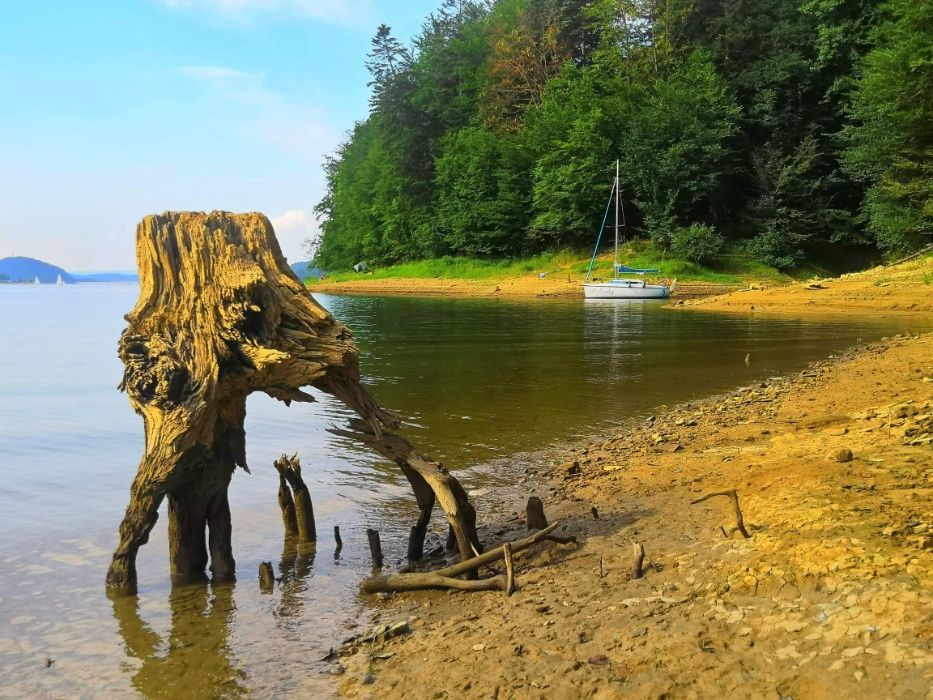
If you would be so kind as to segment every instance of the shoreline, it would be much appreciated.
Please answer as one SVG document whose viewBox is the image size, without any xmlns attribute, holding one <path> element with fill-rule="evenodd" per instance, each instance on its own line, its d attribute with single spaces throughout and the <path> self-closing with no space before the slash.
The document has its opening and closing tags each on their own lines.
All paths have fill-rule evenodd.
<svg viewBox="0 0 933 700">
<path fill-rule="evenodd" d="M 914 260 L 843 275 L 837 278 L 825 278 L 787 284 L 751 283 L 746 286 L 695 281 L 679 282 L 669 302 L 671 308 L 699 308 L 712 311 L 806 315 L 884 313 L 912 313 L 933 314 L 933 255 L 927 254 Z M 566 275 L 554 274 L 543 278 L 530 274 L 525 276 L 483 280 L 448 278 L 364 278 L 338 282 L 321 281 L 308 285 L 309 291 L 337 295 L 349 294 L 462 298 L 555 299 L 583 299 L 582 280 Z"/>
<path fill-rule="evenodd" d="M 774 692 L 801 697 L 925 696 L 933 662 L 929 642 L 923 639 L 933 600 L 922 584 L 933 576 L 929 504 L 933 389 L 933 333 L 859 346 L 792 376 L 676 407 L 610 438 L 577 446 L 491 499 L 499 515 L 481 531 L 486 545 L 524 536 L 524 498 L 540 494 L 550 520 L 578 538 L 580 545 L 542 545 L 517 557 L 519 592 L 507 599 L 500 593 L 421 592 L 390 597 L 377 604 L 382 621 L 418 616 L 412 634 L 360 649 L 340 662 L 347 669 L 339 688 L 348 697 L 377 697 L 391 689 L 413 697 L 547 697 L 557 695 L 608 697 L 651 694 L 756 696 Z M 703 492 L 736 487 L 752 538 L 723 537 L 721 527 L 731 524 L 731 509 L 724 498 L 688 505 Z M 644 543 L 650 568 L 644 578 L 630 581 L 632 539 Z M 445 668 L 445 683 L 436 685 L 420 668 Z M 837 462 L 827 455 L 849 449 L 855 456 Z M 487 501 L 479 500 L 480 513 L 491 510 Z"/>
<path fill-rule="evenodd" d="M 701 299 L 675 300 L 672 306 L 713 311 L 803 315 L 824 314 L 933 314 L 933 255 L 929 254 L 922 257 L 895 265 L 878 267 L 829 279 L 819 279 L 776 287 L 752 285 L 747 289 Z"/>
<path fill-rule="evenodd" d="M 566 278 L 562 279 L 557 275 L 541 278 L 535 275 L 492 280 L 477 280 L 437 278 L 433 279 L 410 278 L 364 279 L 339 282 L 317 282 L 307 286 L 310 291 L 328 294 L 414 296 L 431 297 L 531 299 L 540 298 L 583 299 L 582 280 Z M 699 282 L 678 283 L 674 296 L 681 299 L 689 299 L 717 295 L 737 290 L 740 285 Z"/>
</svg>

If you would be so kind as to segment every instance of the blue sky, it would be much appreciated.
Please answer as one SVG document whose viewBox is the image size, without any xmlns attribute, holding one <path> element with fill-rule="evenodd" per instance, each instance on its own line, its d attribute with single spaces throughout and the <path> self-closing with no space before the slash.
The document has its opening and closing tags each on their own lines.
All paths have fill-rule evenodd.
<svg viewBox="0 0 933 700">
<path fill-rule="evenodd" d="M 0 22 L 0 255 L 27 255 L 75 270 L 134 269 L 134 226 L 144 215 L 171 209 L 261 211 L 272 219 L 284 251 L 292 262 L 303 258 L 302 242 L 316 229 L 312 209 L 323 193 L 322 159 L 367 112 L 368 76 L 363 63 L 376 27 L 385 21 L 406 44 L 441 0 L 40 0 L 5 5 Z"/>
</svg>

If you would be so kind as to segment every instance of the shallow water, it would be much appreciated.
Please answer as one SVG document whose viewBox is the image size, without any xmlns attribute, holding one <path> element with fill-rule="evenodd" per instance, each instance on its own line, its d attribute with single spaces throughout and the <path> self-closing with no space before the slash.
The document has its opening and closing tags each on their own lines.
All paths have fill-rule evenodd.
<svg viewBox="0 0 933 700">
<path fill-rule="evenodd" d="M 236 473 L 230 492 L 239 583 L 230 586 L 170 588 L 164 525 L 160 522 L 139 558 L 140 595 L 111 603 L 104 595 L 103 578 L 142 445 L 141 422 L 116 388 L 122 375 L 115 344 L 139 289 L 130 285 L 0 286 L 0 696 L 118 696 L 189 697 L 286 694 L 309 690 L 320 697 L 334 687 L 315 660 L 366 620 L 367 604 L 356 593 L 359 580 L 370 572 L 364 528 L 379 527 L 389 563 L 402 558 L 414 507 L 396 470 L 364 450 L 324 431 L 347 420 L 348 412 L 325 395 L 315 404 L 286 407 L 262 395 L 248 402 L 247 457 L 254 474 Z M 468 489 L 496 482 L 495 460 L 595 434 L 656 409 L 796 369 L 859 341 L 931 326 L 930 319 L 855 320 L 769 319 L 666 310 L 656 304 L 639 302 L 466 300 L 320 296 L 320 301 L 351 327 L 362 350 L 364 378 L 382 403 L 409 419 L 407 433 L 421 450 L 456 468 Z M 270 464 L 281 453 L 299 451 L 322 539 L 317 551 L 284 548 L 276 499 L 278 480 Z M 262 560 L 272 560 L 283 582 L 272 595 L 260 594 L 255 573 Z M 345 548 L 335 561 L 329 534 L 339 524 Z"/>
</svg>

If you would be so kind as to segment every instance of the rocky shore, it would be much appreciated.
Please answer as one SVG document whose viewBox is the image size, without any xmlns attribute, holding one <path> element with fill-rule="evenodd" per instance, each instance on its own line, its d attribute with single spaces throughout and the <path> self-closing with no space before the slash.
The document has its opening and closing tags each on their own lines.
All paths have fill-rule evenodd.
<svg viewBox="0 0 933 700">
<path fill-rule="evenodd" d="M 351 697 L 463 698 L 641 697 L 928 698 L 933 672 L 933 333 L 894 338 L 852 349 L 791 377 L 773 379 L 726 395 L 677 407 L 607 439 L 574 448 L 537 468 L 523 487 L 476 497 L 488 546 L 525 536 L 524 501 L 531 492 L 542 497 L 549 520 L 561 522 L 557 532 L 577 537 L 577 544 L 543 543 L 516 556 L 517 593 L 453 593 L 429 591 L 387 597 L 379 602 L 381 622 L 412 620 L 397 637 L 359 642 L 334 661 L 342 693 Z M 705 494 L 733 489 L 737 492 L 749 538 L 736 531 L 732 502 L 721 496 L 690 505 Z M 645 547 L 644 577 L 632 579 L 633 541 Z"/>
</svg>

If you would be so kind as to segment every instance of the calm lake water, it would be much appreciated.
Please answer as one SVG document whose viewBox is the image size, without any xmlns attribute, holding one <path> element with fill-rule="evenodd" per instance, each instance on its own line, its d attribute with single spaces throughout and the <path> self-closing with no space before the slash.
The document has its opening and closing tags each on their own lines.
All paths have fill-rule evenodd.
<svg viewBox="0 0 933 700">
<path fill-rule="evenodd" d="M 288 407 L 261 395 L 248 402 L 247 444 L 252 476 L 238 471 L 231 487 L 235 554 L 241 581 L 230 586 L 170 588 L 163 519 L 139 557 L 139 595 L 112 603 L 105 597 L 103 581 L 142 446 L 142 423 L 116 388 L 122 376 L 115 345 L 139 290 L 130 285 L 0 286 L 0 697 L 212 697 L 330 694 L 333 687 L 316 658 L 367 622 L 367 601 L 357 594 L 359 580 L 370 573 L 364 529 L 379 527 L 389 563 L 402 559 L 414 504 L 396 468 L 325 430 L 344 423 L 348 412 L 324 395 L 318 403 Z M 662 404 L 674 404 L 796 369 L 858 341 L 925 327 L 914 318 L 883 321 L 765 319 L 667 310 L 649 302 L 463 300 L 320 296 L 319 300 L 352 329 L 362 350 L 364 377 L 381 403 L 408 418 L 407 436 L 423 451 L 455 467 L 468 490 L 496 483 L 497 461 L 509 455 L 541 451 L 648 414 Z M 322 539 L 316 551 L 284 551 L 273 460 L 282 452 L 300 452 Z M 259 592 L 255 571 L 262 560 L 271 560 L 286 581 L 270 596 Z M 345 549 L 335 561 L 328 533 L 340 524 Z M 484 516 L 482 489 L 476 499 L 480 519 Z M 444 531 L 436 514 L 436 533 Z"/>
</svg>

